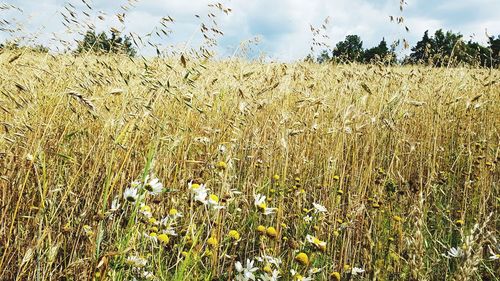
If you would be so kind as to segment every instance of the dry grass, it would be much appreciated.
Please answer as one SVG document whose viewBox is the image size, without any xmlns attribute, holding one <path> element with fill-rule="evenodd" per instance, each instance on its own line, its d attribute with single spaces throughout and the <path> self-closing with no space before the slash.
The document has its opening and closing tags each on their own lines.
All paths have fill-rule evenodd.
<svg viewBox="0 0 500 281">
<path fill-rule="evenodd" d="M 285 64 L 236 61 L 202 63 L 189 59 L 185 68 L 176 60 L 132 60 L 118 56 L 50 56 L 5 52 L 0 55 L 0 280 L 73 280 L 78 279 L 127 280 L 150 272 L 156 280 L 226 280 L 236 278 L 235 262 L 267 255 L 283 260 L 279 266 L 255 260 L 256 276 L 264 276 L 264 270 L 278 270 L 284 281 L 312 275 L 317 280 L 341 278 L 391 280 L 434 280 L 453 279 L 498 280 L 499 262 L 489 257 L 499 253 L 499 171 L 500 71 L 468 69 L 433 69 L 414 67 L 338 66 L 301 63 Z M 159 196 L 147 195 L 143 200 L 151 209 L 151 217 L 161 220 L 173 207 L 184 215 L 171 225 L 178 235 L 168 234 L 168 244 L 156 240 L 164 227 L 155 224 L 140 204 L 123 202 L 123 191 L 134 182 L 150 174 L 158 177 L 166 189 Z M 218 211 L 194 201 L 187 183 L 192 181 L 205 184 L 225 208 Z M 268 207 L 278 207 L 276 213 L 266 216 L 254 205 L 254 194 L 266 195 Z M 308 233 L 327 243 L 323 249 L 305 240 Z M 274 226 L 277 234 L 260 235 L 256 226 Z M 148 260 L 144 268 L 126 259 L 136 255 Z M 294 258 L 300 251 L 308 255 L 309 265 L 303 265 Z M 459 257 L 444 257 L 453 246 L 461 249 Z M 326 206 L 328 213 L 315 213 L 313 202 Z M 122 206 L 113 212 L 109 208 L 116 195 Z M 354 276 L 349 267 L 363 268 L 365 272 Z M 320 273 L 308 273 L 313 268 L 321 269 Z M 293 278 L 290 269 L 298 272 Z"/>
</svg>

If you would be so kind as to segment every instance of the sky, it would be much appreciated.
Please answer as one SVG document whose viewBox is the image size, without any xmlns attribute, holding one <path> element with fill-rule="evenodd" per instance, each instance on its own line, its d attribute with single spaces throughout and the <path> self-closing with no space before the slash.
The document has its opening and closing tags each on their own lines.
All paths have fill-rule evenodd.
<svg viewBox="0 0 500 281">
<path fill-rule="evenodd" d="M 399 8 L 399 0 L 218 0 L 225 6 L 232 11 L 226 14 L 208 6 L 214 0 L 128 0 L 84 0 L 92 7 L 92 11 L 80 0 L 7 0 L 0 3 L 9 4 L 18 7 L 21 11 L 13 9 L 0 9 L 0 20 L 8 20 L 10 27 L 16 26 L 22 29 L 15 36 L 23 35 L 27 39 L 56 48 L 58 44 L 56 38 L 74 42 L 73 38 L 82 38 L 76 32 L 77 28 L 75 24 L 69 29 L 62 25 L 63 17 L 60 13 L 70 14 L 63 8 L 68 2 L 78 9 L 77 17 L 80 22 L 94 22 L 98 31 L 113 27 L 126 33 L 132 32 L 142 37 L 158 29 L 161 18 L 169 16 L 175 21 L 167 24 L 171 32 L 168 37 L 149 37 L 151 41 L 164 47 L 173 46 L 181 50 L 200 47 L 204 40 L 199 30 L 202 22 L 209 27 L 214 27 L 207 15 L 214 12 L 218 30 L 222 31 L 225 35 L 217 37 L 218 44 L 214 49 L 222 58 L 241 54 L 241 43 L 255 38 L 259 40 L 258 44 L 251 44 L 250 54 L 254 56 L 258 55 L 275 60 L 288 61 L 304 58 L 310 51 L 313 36 L 309 26 L 320 27 L 326 17 L 330 22 L 322 33 L 328 37 L 318 36 L 320 41 L 332 47 L 351 33 L 361 36 L 364 48 L 376 46 L 383 37 L 390 43 L 404 37 L 412 47 L 422 36 L 426 29 L 431 33 L 440 28 L 461 33 L 466 41 L 470 38 L 486 45 L 486 32 L 490 35 L 500 35 L 500 0 L 407 0 L 402 13 Z M 390 15 L 395 17 L 404 16 L 404 25 L 399 25 L 389 20 Z M 10 38 L 8 33 L 0 31 L 0 42 Z M 145 47 L 141 52 L 146 55 L 153 54 L 153 48 Z M 124 24 L 115 15 L 125 13 Z M 88 19 L 82 12 L 91 15 Z M 409 32 L 405 31 L 405 26 L 409 27 Z M 409 52 L 402 50 L 401 55 Z M 96 17 L 102 16 L 102 20 Z"/>
</svg>

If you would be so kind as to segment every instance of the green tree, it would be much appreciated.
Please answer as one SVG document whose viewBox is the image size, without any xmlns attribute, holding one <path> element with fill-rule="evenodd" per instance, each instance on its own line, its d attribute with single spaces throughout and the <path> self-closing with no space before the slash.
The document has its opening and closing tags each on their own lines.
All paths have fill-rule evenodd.
<svg viewBox="0 0 500 281">
<path fill-rule="evenodd" d="M 135 56 L 136 52 L 132 45 L 130 37 L 126 36 L 122 37 L 115 31 L 111 31 L 111 35 L 110 37 L 104 32 L 96 34 L 94 30 L 89 30 L 87 32 L 82 40 L 78 42 L 78 46 L 76 50 L 77 53 L 89 52 L 100 53 L 120 53 L 125 54 L 131 56 Z"/>
<path fill-rule="evenodd" d="M 426 30 L 421 40 L 417 42 L 415 46 L 411 49 L 412 53 L 410 55 L 410 61 L 414 63 L 421 63 L 428 64 L 432 56 L 432 41 L 428 34 L 428 30 Z"/>
<path fill-rule="evenodd" d="M 345 40 L 337 43 L 332 53 L 332 59 L 337 61 L 350 62 L 363 62 L 363 55 L 364 51 L 362 45 L 363 43 L 358 35 L 347 35 Z"/>
<path fill-rule="evenodd" d="M 363 56 L 363 60 L 365 63 L 380 62 L 392 63 L 395 61 L 396 55 L 393 49 L 389 49 L 385 40 L 385 38 L 383 38 L 381 42 L 380 42 L 378 46 L 365 50 Z"/>
<path fill-rule="evenodd" d="M 491 53 L 490 49 L 470 40 L 465 46 L 464 55 L 463 53 L 462 61 L 469 65 L 479 67 L 487 67 L 491 66 Z"/>
<path fill-rule="evenodd" d="M 317 58 L 317 62 L 320 63 L 325 63 L 330 61 L 331 59 L 330 54 L 329 56 L 329 51 L 327 50 L 323 50 Z"/>
<path fill-rule="evenodd" d="M 21 45 L 17 43 L 8 41 L 1 44 L 0 45 L 0 50 L 28 50 L 33 52 L 42 53 L 48 53 L 49 49 L 46 47 L 40 44 L 34 45 Z"/>
<path fill-rule="evenodd" d="M 499 67 L 500 65 L 500 36 L 499 34 L 495 40 L 495 36 L 489 37 L 489 48 L 491 52 L 491 61 L 492 59 L 491 65 L 494 67 Z"/>
</svg>

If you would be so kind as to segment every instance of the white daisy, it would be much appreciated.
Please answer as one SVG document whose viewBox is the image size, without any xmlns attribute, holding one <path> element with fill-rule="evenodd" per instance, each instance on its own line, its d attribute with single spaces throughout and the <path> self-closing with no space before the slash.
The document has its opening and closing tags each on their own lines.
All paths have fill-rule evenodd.
<svg viewBox="0 0 500 281">
<path fill-rule="evenodd" d="M 135 256 L 129 256 L 126 261 L 127 264 L 134 267 L 138 267 L 138 268 L 146 266 L 147 262 L 147 260 L 141 257 L 137 256 L 133 255 Z"/>
<path fill-rule="evenodd" d="M 255 280 L 255 276 L 253 273 L 259 269 L 258 267 L 253 267 L 253 265 L 254 261 L 249 261 L 251 260 L 247 259 L 245 269 L 243 266 L 239 261 L 235 263 L 235 268 L 238 273 L 239 274 L 235 276 L 237 281 L 242 281 Z"/>
<path fill-rule="evenodd" d="M 315 203 L 313 203 L 314 208 L 316 213 L 326 213 L 327 211 L 326 207 L 323 206 L 319 204 Z"/>
<path fill-rule="evenodd" d="M 267 205 L 266 204 L 266 196 L 260 194 L 256 194 L 255 196 L 254 194 L 254 204 L 257 208 L 261 209 L 265 209 Z"/>
<path fill-rule="evenodd" d="M 278 270 L 273 270 L 271 274 L 265 273 L 265 274 L 261 276 L 261 281 L 277 281 L 281 277 Z"/>
<path fill-rule="evenodd" d="M 362 273 L 366 271 L 365 270 L 361 268 L 355 267 L 353 267 L 351 271 L 352 276 L 353 275 L 357 275 Z"/>
<path fill-rule="evenodd" d="M 137 188 L 131 187 L 130 188 L 126 188 L 123 194 L 124 199 L 129 202 L 135 202 L 138 198 L 138 192 Z"/>
<path fill-rule="evenodd" d="M 267 207 L 263 210 L 263 214 L 266 215 L 270 215 L 275 213 L 277 209 L 278 208 L 267 208 Z"/>
<path fill-rule="evenodd" d="M 109 211 L 113 213 L 114 212 L 118 211 L 120 209 L 121 205 L 119 202 L 119 200 L 118 196 L 115 196 L 112 202 L 111 203 L 111 207 Z"/>
<path fill-rule="evenodd" d="M 310 277 L 305 277 L 301 275 L 296 271 L 293 269 L 291 269 L 290 272 L 293 278 L 294 276 L 295 280 L 302 281 L 309 281 L 314 280 Z"/>
<path fill-rule="evenodd" d="M 149 193 L 153 195 L 157 195 L 161 193 L 163 190 L 163 185 L 159 180 L 158 178 L 154 178 L 150 180 L 149 181 L 149 177 L 146 177 L 146 179 L 144 187 Z"/>
<path fill-rule="evenodd" d="M 499 260 L 500 258 L 500 254 L 496 254 L 492 249 L 493 248 L 489 247 L 489 251 L 491 255 L 489 258 L 491 260 Z M 500 248 L 500 247 L 496 247 L 499 248 Z"/>
<path fill-rule="evenodd" d="M 204 184 L 199 185 L 197 184 L 192 184 L 190 181 L 189 186 L 189 188 L 191 191 L 194 197 L 194 200 L 199 202 L 203 204 L 207 204 L 208 203 L 207 198 L 208 194 L 208 190 L 205 186 Z"/>
<path fill-rule="evenodd" d="M 314 244 L 317 248 L 321 249 L 325 249 L 326 247 L 326 242 L 320 240 L 314 236 L 310 235 L 306 235 L 306 240 L 310 243 Z"/>
<path fill-rule="evenodd" d="M 307 215 L 303 217 L 303 219 L 306 223 L 310 223 L 311 222 L 313 218 L 311 216 Z"/>
<path fill-rule="evenodd" d="M 463 256 L 464 254 L 463 250 L 461 248 L 457 248 L 453 247 L 448 250 L 447 254 L 443 254 L 441 255 L 447 258 L 458 258 Z"/>
<path fill-rule="evenodd" d="M 168 234 L 170 236 L 177 236 L 177 234 L 173 227 L 170 226 L 168 227 L 164 230 L 162 231 L 164 234 Z"/>
</svg>

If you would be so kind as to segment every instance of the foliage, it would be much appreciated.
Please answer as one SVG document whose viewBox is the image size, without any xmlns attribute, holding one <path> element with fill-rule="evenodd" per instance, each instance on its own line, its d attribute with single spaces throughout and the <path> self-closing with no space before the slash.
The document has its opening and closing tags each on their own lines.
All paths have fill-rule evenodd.
<svg viewBox="0 0 500 281">
<path fill-rule="evenodd" d="M 344 41 L 338 42 L 332 53 L 332 59 L 336 61 L 353 62 L 363 62 L 363 43 L 361 40 L 360 36 L 356 35 L 347 35 Z"/>
<path fill-rule="evenodd" d="M 123 37 L 118 33 L 112 29 L 110 37 L 104 32 L 96 34 L 94 30 L 89 30 L 87 32 L 82 40 L 78 42 L 78 46 L 76 50 L 77 53 L 85 53 L 89 52 L 96 53 L 120 53 L 125 54 L 132 57 L 135 56 L 136 52 L 132 45 L 131 38 L 126 35 Z"/>
<path fill-rule="evenodd" d="M 461 34 L 450 31 L 445 32 L 441 29 L 435 31 L 434 36 L 430 36 L 426 30 L 421 40 L 417 42 L 415 47 L 411 48 L 412 52 L 406 62 L 409 63 L 418 63 L 436 66 L 452 66 L 464 64 L 476 66 L 494 67 L 498 67 L 499 56 L 497 47 L 499 43 L 492 37 L 489 38 L 489 46 L 485 47 L 471 40 L 465 43 Z"/>
<path fill-rule="evenodd" d="M 428 31 L 425 31 L 423 36 L 411 50 L 410 55 L 402 60 L 402 64 L 421 64 L 442 67 L 465 65 L 480 67 L 492 67 L 496 68 L 500 66 L 500 37 L 489 37 L 489 42 L 487 47 L 471 40 L 464 42 L 462 34 L 440 29 L 435 31 L 434 35 L 430 36 Z M 360 36 L 356 35 L 348 35 L 344 40 L 337 43 L 333 51 L 323 50 L 315 60 L 319 63 L 323 63 L 331 61 L 349 63 L 349 62 L 366 63 L 382 62 L 392 64 L 397 63 L 397 57 L 395 51 L 395 47 L 388 48 L 387 43 L 384 38 L 377 46 L 365 50 Z"/>
<path fill-rule="evenodd" d="M 46 47 L 40 44 L 32 46 L 26 45 L 20 45 L 17 43 L 10 42 L 7 42 L 0 44 L 0 51 L 13 50 L 21 50 L 33 52 L 38 53 L 48 53 L 49 49 Z"/>
</svg>

